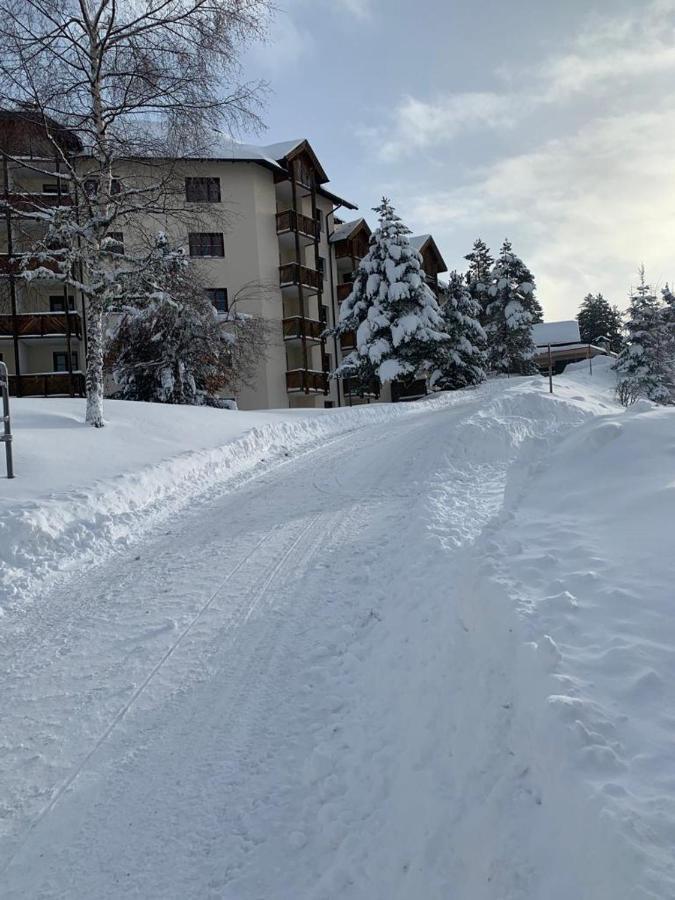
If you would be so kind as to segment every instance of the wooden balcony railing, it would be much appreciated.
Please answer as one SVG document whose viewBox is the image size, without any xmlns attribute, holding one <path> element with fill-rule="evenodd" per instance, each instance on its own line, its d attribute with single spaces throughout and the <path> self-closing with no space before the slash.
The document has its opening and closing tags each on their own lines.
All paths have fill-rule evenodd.
<svg viewBox="0 0 675 900">
<path fill-rule="evenodd" d="M 56 194 L 34 193 L 10 193 L 7 198 L 0 194 L 0 210 L 4 211 L 7 205 L 12 213 L 32 213 L 51 208 L 71 206 L 73 202 L 72 196 L 64 193 L 60 196 Z"/>
<path fill-rule="evenodd" d="M 287 392 L 324 393 L 328 393 L 328 375 L 326 372 L 302 369 L 297 369 L 286 372 L 286 380 Z"/>
<path fill-rule="evenodd" d="M 9 386 L 10 394 L 17 397 L 17 380 L 21 396 L 56 396 L 60 395 L 71 396 L 71 380 L 69 372 L 47 372 L 22 375 L 17 379 L 16 375 L 9 375 Z M 80 397 L 85 397 L 85 378 L 84 373 L 77 371 L 72 373 L 72 393 Z"/>
<path fill-rule="evenodd" d="M 80 339 L 82 335 L 82 326 L 81 317 L 79 313 L 73 311 L 68 314 L 57 312 L 33 313 L 25 313 L 19 314 L 15 317 L 6 314 L 0 315 L 0 336 L 12 336 L 16 325 L 16 332 L 19 337 L 43 337 L 69 334 Z"/>
<path fill-rule="evenodd" d="M 276 219 L 277 225 L 277 233 L 279 234 L 296 231 L 313 241 L 319 239 L 321 226 L 319 221 L 291 209 L 277 213 Z"/>
<path fill-rule="evenodd" d="M 298 316 L 295 316 L 283 319 L 282 325 L 284 340 L 302 339 L 303 337 L 307 340 L 316 341 L 321 341 L 326 326 L 323 322 Z"/>
<path fill-rule="evenodd" d="M 279 266 L 280 280 L 280 285 L 283 287 L 303 284 L 302 286 L 312 291 L 317 292 L 321 289 L 321 276 L 319 272 L 306 266 L 293 262 Z"/>
<path fill-rule="evenodd" d="M 356 349 L 356 333 L 352 331 L 352 332 L 345 333 L 340 336 L 340 347 L 343 352 L 347 352 Z"/>
<path fill-rule="evenodd" d="M 23 270 L 27 269 L 32 271 L 39 268 L 44 268 L 55 273 L 59 271 L 59 263 L 55 260 L 41 260 L 35 257 L 24 257 L 15 255 L 10 257 L 5 253 L 0 253 L 0 275 L 5 275 L 12 274 L 19 275 Z"/>
<path fill-rule="evenodd" d="M 352 283 L 337 284 L 337 300 L 339 304 L 345 301 L 352 291 L 353 287 Z"/>
</svg>

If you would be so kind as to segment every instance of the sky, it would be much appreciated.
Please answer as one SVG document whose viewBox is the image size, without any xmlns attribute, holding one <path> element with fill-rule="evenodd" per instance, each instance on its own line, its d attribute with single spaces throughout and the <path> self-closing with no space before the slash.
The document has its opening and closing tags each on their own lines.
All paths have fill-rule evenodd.
<svg viewBox="0 0 675 900">
<path fill-rule="evenodd" d="M 355 203 L 373 225 L 372 207 L 386 194 L 413 233 L 432 233 L 450 269 L 466 267 L 463 258 L 478 235 L 497 253 L 505 237 L 534 273 L 547 320 L 574 317 L 585 294 L 600 292 L 623 309 L 641 263 L 657 288 L 675 277 L 675 0 L 508 0 L 278 0 L 269 42 L 250 49 L 243 61 L 247 78 L 264 78 L 270 86 L 263 111 L 266 132 L 242 136 L 262 143 L 307 137 L 327 172 L 332 190 Z"/>
</svg>

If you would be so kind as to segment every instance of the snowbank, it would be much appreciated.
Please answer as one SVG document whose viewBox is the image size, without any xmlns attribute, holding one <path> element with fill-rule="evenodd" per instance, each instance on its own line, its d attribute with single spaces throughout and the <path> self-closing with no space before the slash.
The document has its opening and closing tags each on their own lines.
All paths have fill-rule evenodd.
<svg viewBox="0 0 675 900">
<path fill-rule="evenodd" d="M 66 399 L 22 399 L 12 403 L 16 480 L 0 480 L 0 609 L 47 586 L 52 577 L 104 558 L 115 546 L 132 540 L 152 523 L 179 513 L 183 505 L 208 490 L 248 475 L 263 465 L 270 465 L 364 425 L 420 412 L 458 400 L 450 395 L 440 395 L 418 404 L 390 405 L 378 404 L 339 410 L 297 410 L 242 412 L 115 401 L 106 402 L 107 426 L 101 431 L 82 425 L 82 401 Z"/>
</svg>

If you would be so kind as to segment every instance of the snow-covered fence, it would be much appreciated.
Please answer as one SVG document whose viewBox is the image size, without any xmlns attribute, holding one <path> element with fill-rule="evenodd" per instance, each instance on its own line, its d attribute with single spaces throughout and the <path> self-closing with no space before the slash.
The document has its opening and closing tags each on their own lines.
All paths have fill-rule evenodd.
<svg viewBox="0 0 675 900">
<path fill-rule="evenodd" d="M 0 436 L 0 442 L 5 443 L 7 478 L 14 478 L 12 447 L 12 439 L 9 400 L 9 377 L 7 367 L 5 363 L 0 361 L 0 393 L 2 396 L 2 412 L 3 432 Z"/>
</svg>

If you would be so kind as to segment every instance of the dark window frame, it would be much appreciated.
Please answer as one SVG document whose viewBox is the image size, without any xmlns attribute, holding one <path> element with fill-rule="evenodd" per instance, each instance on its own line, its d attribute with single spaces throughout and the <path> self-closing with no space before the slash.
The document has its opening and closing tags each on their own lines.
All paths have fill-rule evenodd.
<svg viewBox="0 0 675 900">
<path fill-rule="evenodd" d="M 220 203 L 222 199 L 220 177 L 214 176 L 203 176 L 199 177 L 185 177 L 185 196 L 186 202 L 215 203 Z"/>
<path fill-rule="evenodd" d="M 67 351 L 53 351 L 53 373 L 69 373 L 68 364 Z M 79 371 L 79 359 L 77 350 L 72 350 L 71 355 L 72 367 L 73 371 Z M 59 368 L 60 363 L 57 362 L 57 358 L 61 357 L 63 358 L 63 363 L 64 368 Z"/>
<path fill-rule="evenodd" d="M 188 234 L 189 252 L 190 257 L 220 258 L 224 258 L 225 254 L 224 247 L 224 236 L 222 232 L 191 232 Z"/>
<path fill-rule="evenodd" d="M 228 288 L 210 288 L 205 291 L 215 309 L 219 313 L 225 314 L 229 312 L 229 305 Z M 219 298 L 216 297 L 216 294 L 222 294 L 222 307 L 219 303 Z"/>
<path fill-rule="evenodd" d="M 50 312 L 56 313 L 65 312 L 65 304 L 63 295 L 49 295 L 48 299 L 50 310 Z M 75 297 L 72 295 L 68 295 L 68 312 L 75 312 L 76 309 L 75 304 Z"/>
</svg>

